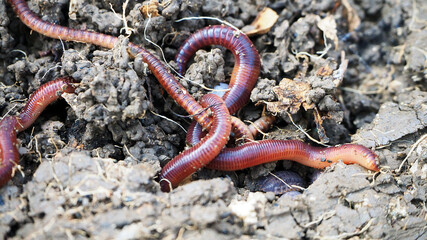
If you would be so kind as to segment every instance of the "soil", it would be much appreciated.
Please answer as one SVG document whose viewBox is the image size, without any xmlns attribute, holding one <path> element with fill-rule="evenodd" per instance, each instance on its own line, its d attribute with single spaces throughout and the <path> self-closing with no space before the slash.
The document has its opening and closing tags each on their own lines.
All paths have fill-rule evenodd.
<svg viewBox="0 0 427 240">
<path fill-rule="evenodd" d="M 176 0 L 153 5 L 159 15 L 146 18 L 139 9 L 145 2 L 129 1 L 125 13 L 128 27 L 132 29 L 130 37 L 121 36 L 120 44 L 109 50 L 82 43 L 63 42 L 32 32 L 19 21 L 8 3 L 0 0 L 0 117 L 19 113 L 31 93 L 41 85 L 60 76 L 69 75 L 81 82 L 76 92 L 49 106 L 30 129 L 19 134 L 21 160 L 12 181 L 0 189 L 0 236 L 4 239 L 86 238 L 109 239 L 287 239 L 426 239 L 427 123 L 427 4 L 423 0 L 404 1 L 382 0 L 315 1 L 257 0 L 180 1 Z M 174 67 L 173 58 L 182 42 L 192 33 L 217 21 L 200 19 L 178 22 L 181 18 L 204 16 L 220 18 L 239 28 L 247 27 L 264 7 L 270 7 L 279 14 L 278 21 L 267 33 L 251 37 L 262 58 L 261 73 L 250 103 L 236 115 L 243 120 L 255 121 L 264 111 L 276 113 L 279 119 L 274 128 L 262 138 L 279 139 L 300 139 L 315 145 L 301 130 L 330 145 L 354 142 L 375 149 L 381 160 L 381 172 L 374 173 L 356 165 L 335 164 L 321 173 L 298 164 L 282 161 L 235 172 L 198 171 L 189 182 L 168 193 L 161 192 L 156 178 L 162 166 L 185 148 L 185 131 L 190 121 L 185 112 L 170 99 L 140 59 L 131 59 L 125 48 L 129 41 L 142 45 L 160 57 L 162 53 L 147 38 L 161 47 L 169 64 Z M 117 36 L 126 34 L 123 22 L 113 11 L 123 13 L 123 1 L 57 0 L 31 0 L 27 3 L 43 20 L 79 29 L 87 29 Z M 194 82 L 181 81 L 197 99 L 207 92 L 199 84 L 212 88 L 229 79 L 234 63 L 232 54 L 220 47 L 198 51 L 185 76 Z M 307 179 L 316 174 L 316 179 L 300 194 L 286 194 L 282 196 L 256 191 L 257 179 L 279 170 L 292 170 Z M 303 99 L 289 107 L 289 97 L 275 93 L 291 80 L 299 86 L 308 86 Z M 337 26 L 322 31 L 318 22 L 324 19 L 332 19 Z M 315 113 L 321 115 L 322 123 L 315 124 Z"/>
</svg>

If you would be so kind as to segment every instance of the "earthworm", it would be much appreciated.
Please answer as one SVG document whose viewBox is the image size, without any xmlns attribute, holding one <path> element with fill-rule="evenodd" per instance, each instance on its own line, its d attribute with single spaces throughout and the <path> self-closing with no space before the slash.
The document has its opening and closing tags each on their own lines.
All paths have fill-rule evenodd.
<svg viewBox="0 0 427 240">
<path fill-rule="evenodd" d="M 0 187 L 7 183 L 12 176 L 13 167 L 18 164 L 19 158 L 17 147 L 17 140 L 16 136 L 17 132 L 23 131 L 31 125 L 45 108 L 52 102 L 59 98 L 63 92 L 74 93 L 74 88 L 71 84 L 75 81 L 70 77 L 62 77 L 44 84 L 35 92 L 31 95 L 27 103 L 21 113 L 17 116 L 10 116 L 6 117 L 0 121 Z"/>
<path fill-rule="evenodd" d="M 78 30 L 53 24 L 42 20 L 33 12 L 29 8 L 24 0 L 8 0 L 11 4 L 14 10 L 23 23 L 33 30 L 47 36 L 63 40 L 89 43 L 108 48 L 113 48 L 119 38 L 99 33 L 82 30 Z M 132 43 L 129 43 L 129 50 L 131 54 L 135 56 L 141 54 L 143 61 L 147 63 L 149 68 L 153 73 L 160 83 L 172 98 L 201 124 L 204 128 L 209 129 L 212 119 L 203 111 L 203 107 L 190 95 L 159 60 L 146 50 Z M 259 73 L 259 57 L 255 50 L 257 58 L 245 62 L 244 64 L 246 71 L 233 72 L 232 80 L 231 84 L 237 85 L 238 89 L 231 92 L 241 92 L 246 94 L 245 98 L 247 99 Z M 250 70 L 254 74 L 249 74 L 249 79 L 256 78 L 251 82 L 249 87 L 247 86 L 242 87 L 235 83 L 239 76 L 247 76 L 247 69 L 251 67 L 256 71 Z M 226 34 L 227 39 L 234 40 L 229 43 L 237 42 L 238 37 L 230 35 L 231 31 L 219 31 Z M 243 57 L 243 53 L 239 52 L 245 49 L 236 44 L 236 48 L 233 54 Z M 247 101 L 238 100 L 234 106 L 239 106 L 243 104 Z M 237 66 L 241 62 L 238 57 L 236 60 Z M 171 182 L 175 185 L 177 184 L 173 178 Z M 186 158 L 185 155 L 180 155 L 179 158 Z M 238 94 L 234 93 L 233 96 L 239 98 Z M 253 48 L 252 44 L 246 44 Z M 241 37 L 246 38 L 243 34 Z M 22 126 L 23 130 L 26 127 Z M 221 132 L 226 131 L 221 129 Z"/>
<path fill-rule="evenodd" d="M 298 140 L 261 140 L 263 141 L 249 142 L 237 147 L 231 148 L 226 148 L 213 160 L 205 167 L 225 171 L 232 171 L 239 170 L 255 166 L 261 164 L 281 160 L 291 160 L 313 168 L 325 168 L 330 165 L 341 160 L 346 164 L 351 164 L 355 163 L 374 171 L 379 171 L 379 161 L 377 155 L 372 151 L 364 146 L 353 144 L 346 144 L 336 147 L 323 148 L 311 146 Z M 201 128 L 192 129 L 190 125 L 186 140 L 191 141 L 190 144 L 194 145 L 201 139 Z"/>
<path fill-rule="evenodd" d="M 116 37 L 100 33 L 83 30 L 79 30 L 61 26 L 42 20 L 33 12 L 29 8 L 25 0 L 8 0 L 17 15 L 23 23 L 33 30 L 48 37 L 69 41 L 88 43 L 111 49 L 118 43 L 118 38 Z M 162 62 L 149 52 L 143 48 L 133 43 L 129 43 L 129 50 L 132 56 L 141 55 L 144 62 L 147 63 L 149 68 L 153 73 L 163 87 L 173 99 L 201 124 L 205 128 L 209 128 L 211 120 L 203 110 L 203 108 L 186 90 L 175 78 L 168 70 Z"/>
<path fill-rule="evenodd" d="M 233 140 L 234 139 L 239 142 L 244 142 L 242 143 L 254 141 L 252 134 L 249 130 L 247 125 L 245 124 L 239 119 L 233 116 L 231 116 L 231 130 L 233 134 L 234 134 L 230 140 L 227 144 L 227 145 L 231 144 L 235 144 Z M 192 146 L 198 143 L 206 134 L 203 130 L 201 126 L 195 121 L 193 121 L 190 125 L 187 131 L 186 140 L 187 145 Z"/>
<path fill-rule="evenodd" d="M 247 142 L 252 142 L 255 138 L 260 132 L 266 132 L 272 125 L 275 121 L 276 117 L 267 115 L 260 118 L 248 126 L 239 119 L 233 116 L 231 117 L 232 131 L 234 135 L 233 137 L 234 139 L 244 143 Z M 190 125 L 187 132 L 186 141 L 189 146 L 193 145 L 198 143 L 200 139 L 204 136 L 204 133 L 201 126 L 197 124 L 194 120 Z"/>
<path fill-rule="evenodd" d="M 236 58 L 236 65 L 233 71 L 230 82 L 231 90 L 225 94 L 224 98 L 232 113 L 243 106 L 249 98 L 250 93 L 255 84 L 259 74 L 260 68 L 260 59 L 256 49 L 246 35 L 238 33 L 237 35 L 234 29 L 222 26 L 214 26 L 203 29 L 190 37 L 181 48 L 177 58 L 182 70 L 189 57 L 197 50 L 187 44 L 197 43 L 194 47 L 201 47 L 211 44 L 218 44 L 228 48 L 232 51 Z M 53 24 L 40 19 L 35 13 L 31 11 L 24 0 L 8 0 L 23 23 L 33 30 L 47 36 L 62 40 L 88 43 L 111 49 L 118 41 L 117 37 L 95 32 L 74 29 Z M 198 122 L 208 130 L 211 120 L 197 102 L 175 78 L 167 69 L 164 64 L 145 49 L 133 43 L 129 43 L 129 50 L 133 56 L 141 54 L 143 61 L 147 63 L 149 68 L 169 95 L 182 107 Z"/>
<path fill-rule="evenodd" d="M 219 45 L 224 47 L 231 51 L 235 58 L 235 64 L 229 83 L 230 91 L 226 92 L 223 98 L 231 114 L 235 113 L 239 109 L 245 105 L 249 99 L 250 94 L 256 83 L 260 72 L 260 58 L 258 53 L 253 44 L 246 35 L 228 26 L 211 26 L 202 29 L 191 35 L 180 48 L 175 58 L 178 68 L 178 72 L 182 75 L 184 75 L 185 68 L 187 63 L 197 50 L 210 45 Z"/>
<path fill-rule="evenodd" d="M 71 84 L 75 82 L 73 78 L 69 77 L 61 77 L 63 78 L 58 78 L 43 85 L 38 89 L 30 96 L 29 100 L 17 118 L 18 122 L 17 127 L 16 126 L 17 131 L 22 131 L 26 129 L 34 123 L 34 122 L 45 108 L 51 103 L 58 99 L 63 92 L 70 93 L 74 93 L 75 89 Z"/>
<path fill-rule="evenodd" d="M 175 58 L 179 73 L 183 75 L 188 62 L 198 49 L 211 45 L 219 45 L 224 47 L 231 51 L 235 58 L 235 63 L 229 85 L 231 89 L 225 93 L 223 98 L 231 114 L 235 113 L 239 109 L 249 101 L 250 93 L 255 85 L 260 71 L 260 58 L 258 52 L 249 39 L 245 34 L 241 33 L 230 27 L 224 26 L 210 26 L 202 29 L 191 35 L 180 48 Z M 235 139 L 240 139 L 253 140 L 252 133 L 250 135 L 246 125 L 236 118 L 232 118 L 232 130 L 235 135 Z M 192 124 L 189 131 L 201 131 L 201 127 L 194 124 Z M 187 134 L 190 138 L 194 135 Z M 186 142 L 192 142 L 190 139 Z"/>
<path fill-rule="evenodd" d="M 192 121 L 188 128 L 186 138 L 186 144 L 189 146 L 193 146 L 200 142 L 200 141 L 204 136 L 205 138 L 206 133 L 204 132 L 203 131 L 202 127 L 196 121 Z"/>
<path fill-rule="evenodd" d="M 262 116 L 262 117 L 258 119 L 254 122 L 249 125 L 248 128 L 254 138 L 260 133 L 263 133 L 269 130 L 270 128 L 276 120 L 276 117 L 269 115 L 265 115 L 267 116 Z"/>
<path fill-rule="evenodd" d="M 33 30 L 42 34 L 49 37 L 59 39 L 66 41 L 75 41 L 93 44 L 108 48 L 113 48 L 118 41 L 117 37 L 112 36 L 89 31 L 73 29 L 50 23 L 39 18 L 34 12 L 30 10 L 25 0 L 7 0 L 11 5 L 16 13 L 23 23 Z"/>
<path fill-rule="evenodd" d="M 301 155 L 299 162 L 306 163 L 310 166 L 323 167 L 341 158 L 346 163 L 358 163 L 372 170 L 378 170 L 378 163 L 375 159 L 375 154 L 368 149 L 357 145 L 344 145 L 338 148 L 318 149 L 297 141 L 293 144 L 289 142 L 278 142 L 270 143 L 266 140 L 258 143 L 248 143 L 240 147 L 224 150 L 211 166 L 222 166 L 230 170 L 234 168 L 226 165 L 230 163 L 229 156 L 239 156 L 236 162 L 231 162 L 232 166 L 247 167 L 274 160 L 266 159 L 266 156 L 276 157 L 280 155 L 281 149 L 272 150 L 278 145 L 287 150 L 280 158 L 296 158 Z M 118 38 L 103 34 L 88 31 L 71 29 L 46 22 L 37 17 L 28 7 L 24 0 L 8 0 L 19 17 L 31 29 L 47 36 L 64 40 L 90 43 L 111 49 L 118 42 Z M 160 83 L 176 102 L 198 121 L 205 128 L 209 128 L 211 120 L 207 113 L 203 112 L 203 107 L 195 101 L 193 97 L 178 83 L 174 77 L 159 60 L 146 50 L 130 42 L 129 49 L 134 56 L 140 54 Z M 229 104 L 231 112 L 234 112 L 246 103 L 253 85 L 239 82 L 239 79 L 250 80 L 253 72 L 259 75 L 259 58 L 248 57 L 249 62 L 243 65 L 240 58 L 251 53 L 241 54 L 244 49 L 241 45 L 242 49 L 234 49 L 233 53 L 236 57 L 236 64 L 230 81 L 231 89 L 226 95 L 226 104 Z M 207 41 L 219 39 L 226 33 L 225 40 L 230 39 L 229 44 L 239 42 L 238 39 L 245 36 L 228 30 L 224 27 L 219 28 L 215 31 L 208 31 L 196 39 L 202 39 L 196 44 L 201 48 Z M 190 40 L 186 42 L 189 47 L 185 49 L 184 55 L 188 57 L 193 50 Z M 255 157 L 246 163 L 241 160 L 252 156 Z M 258 156 L 267 150 L 270 155 Z M 253 48 L 252 44 L 245 47 Z M 178 62 L 184 62 L 178 58 Z M 258 68 L 256 72 L 252 68 Z M 4 130 L 1 134 L 7 134 Z M 188 157 L 179 155 L 183 158 Z M 253 83 L 255 85 L 256 77 Z"/>
<path fill-rule="evenodd" d="M 232 117 L 232 131 L 234 134 L 234 136 L 233 136 L 236 141 L 243 142 L 249 142 L 254 140 L 253 134 L 250 131 L 247 125 L 238 118 L 234 117 Z"/>
<path fill-rule="evenodd" d="M 341 160 L 346 164 L 358 164 L 370 170 L 379 171 L 379 161 L 375 153 L 364 146 L 352 144 L 346 144 L 336 147 L 323 148 L 311 146 L 298 140 L 264 140 L 256 142 L 249 143 L 233 148 L 226 148 L 213 160 L 206 167 L 212 169 L 227 171 L 233 171 L 247 168 L 261 164 L 279 160 L 291 160 L 310 167 L 317 168 L 324 168 Z"/>
<path fill-rule="evenodd" d="M 7 116 L 0 121 L 0 188 L 4 185 L 11 179 L 12 175 L 13 167 L 18 164 L 19 159 L 19 155 L 17 147 L 17 132 L 15 127 L 17 123 L 16 116 Z"/>
<path fill-rule="evenodd" d="M 198 143 L 191 148 L 184 151 L 177 156 L 164 166 L 160 175 L 160 183 L 162 191 L 167 192 L 176 187 L 180 182 L 193 173 L 207 164 L 218 155 L 228 141 L 231 129 L 231 121 L 229 112 L 224 102 L 220 97 L 213 94 L 207 94 L 201 98 L 200 102 L 203 107 L 210 107 L 213 114 L 213 121 L 212 126 L 208 134 Z"/>
<path fill-rule="evenodd" d="M 273 192 L 277 195 L 281 195 L 287 192 L 294 191 L 301 191 L 301 188 L 305 188 L 307 185 L 303 178 L 298 174 L 294 172 L 290 171 L 279 171 L 274 173 L 274 175 L 272 174 L 256 179 L 255 182 L 256 189 L 259 191 L 268 192 Z"/>
</svg>

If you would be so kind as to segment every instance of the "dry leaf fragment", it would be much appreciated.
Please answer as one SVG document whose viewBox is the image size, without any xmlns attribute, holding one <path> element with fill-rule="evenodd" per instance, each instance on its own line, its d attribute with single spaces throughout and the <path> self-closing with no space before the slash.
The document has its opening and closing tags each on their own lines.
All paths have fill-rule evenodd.
<svg viewBox="0 0 427 240">
<path fill-rule="evenodd" d="M 357 29 L 361 22 L 361 21 L 354 8 L 352 8 L 352 7 L 348 1 L 349 0 L 342 0 L 342 3 L 347 11 L 347 19 L 349 26 L 348 32 L 352 32 L 356 29 Z"/>
<path fill-rule="evenodd" d="M 247 30 L 243 29 L 243 31 L 246 35 L 250 36 L 258 34 L 264 34 L 268 32 L 271 28 L 277 21 L 278 17 L 278 15 L 275 11 L 270 8 L 265 8 L 260 12 L 259 12 L 256 18 L 249 26 L 245 27 Z"/>
<path fill-rule="evenodd" d="M 310 84 L 303 82 L 298 82 L 290 79 L 284 78 L 279 84 L 279 85 L 273 88 L 273 92 L 274 91 L 278 98 L 278 102 L 266 102 L 267 108 L 270 112 L 277 113 L 281 113 L 287 111 L 292 114 L 296 114 L 302 105 L 306 110 L 314 108 L 314 104 L 310 104 L 310 105 L 306 103 L 307 95 L 311 88 Z"/>
<path fill-rule="evenodd" d="M 141 6 L 139 10 L 143 14 L 145 18 L 151 17 L 155 17 L 160 16 L 159 11 L 158 13 L 159 2 L 155 0 L 151 0 L 148 4 L 143 4 L 143 6 Z"/>
<path fill-rule="evenodd" d="M 325 18 L 320 20 L 317 24 L 318 28 L 321 30 L 322 30 L 326 37 L 332 40 L 334 40 L 333 41 L 335 45 L 335 49 L 339 48 L 338 47 L 338 40 L 339 42 L 337 35 L 337 25 L 333 16 L 328 14 Z"/>
</svg>

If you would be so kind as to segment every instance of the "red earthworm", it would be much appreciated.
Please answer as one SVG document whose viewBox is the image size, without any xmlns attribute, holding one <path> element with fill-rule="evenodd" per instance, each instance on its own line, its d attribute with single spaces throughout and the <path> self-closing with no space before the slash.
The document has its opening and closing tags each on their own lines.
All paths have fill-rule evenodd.
<svg viewBox="0 0 427 240">
<path fill-rule="evenodd" d="M 248 38 L 243 34 L 235 34 L 234 29 L 218 26 L 209 28 L 205 28 L 203 35 L 208 36 L 204 38 L 190 37 L 186 43 L 190 43 L 194 39 L 203 42 L 199 47 L 203 46 L 204 43 L 209 44 L 220 44 L 230 49 L 236 57 L 236 66 L 233 71 L 230 83 L 231 89 L 224 97 L 226 102 L 230 102 L 230 110 L 235 111 L 246 103 L 246 102 L 259 74 L 260 64 L 259 55 Z M 117 37 L 89 31 L 72 29 L 47 22 L 42 20 L 33 12 L 29 8 L 24 0 L 8 0 L 23 23 L 33 30 L 50 37 L 70 41 L 85 42 L 108 48 L 113 48 L 118 41 Z M 211 120 L 203 110 L 203 109 L 158 59 L 146 50 L 132 43 L 129 43 L 130 52 L 134 55 L 140 54 L 160 83 L 172 98 L 201 124 L 204 128 L 209 129 L 209 125 Z M 182 48 L 184 55 L 191 53 L 188 49 L 193 49 L 184 44 Z M 178 62 L 185 63 L 184 58 L 178 58 Z"/>
<path fill-rule="evenodd" d="M 226 92 L 223 98 L 231 114 L 235 113 L 239 109 L 245 105 L 249 99 L 252 90 L 258 78 L 260 70 L 260 57 L 255 47 L 246 35 L 230 27 L 224 26 L 211 26 L 202 29 L 191 35 L 180 48 L 175 58 L 178 68 L 178 72 L 183 76 L 186 65 L 190 58 L 194 55 L 197 50 L 210 45 L 219 45 L 231 50 L 235 58 L 235 63 L 229 85 L 231 89 L 227 92 Z"/>
<path fill-rule="evenodd" d="M 34 30 L 51 37 L 58 38 L 65 40 L 84 42 L 96 44 L 103 47 L 112 48 L 118 39 L 108 35 L 86 31 L 72 29 L 45 22 L 38 18 L 34 13 L 30 11 L 24 0 L 9 0 L 17 14 L 25 24 Z M 134 44 L 130 43 L 129 46 L 131 52 L 135 52 L 142 55 L 143 60 L 148 64 L 150 69 L 169 94 L 180 105 L 191 115 L 195 115 L 195 119 L 205 127 L 209 127 L 209 123 L 210 121 L 207 114 L 199 114 L 203 109 L 176 80 L 167 70 L 161 62 L 147 51 Z M 245 93 L 248 87 L 237 84 L 235 85 L 241 87 L 244 89 L 241 93 Z M 235 106 L 239 106 L 239 102 L 244 102 L 237 99 L 235 102 Z M 378 169 L 377 163 L 375 160 L 370 162 L 374 162 L 375 168 Z M 352 149 L 346 149 L 357 153 L 359 151 L 354 151 L 357 146 Z M 240 64 L 239 59 L 236 59 L 236 65 Z M 240 52 L 232 52 L 235 54 L 241 55 Z M 349 154 L 351 156 L 360 154 L 353 154 Z M 342 154 L 343 150 L 337 154 Z M 257 61 L 255 58 L 250 60 Z M 326 162 L 326 159 L 320 159 L 320 161 L 325 160 Z M 233 103 L 235 101 L 231 100 L 229 101 Z M 231 96 L 231 92 L 227 95 Z"/>
<path fill-rule="evenodd" d="M 265 132 L 269 129 L 276 119 L 274 116 L 264 116 L 260 118 L 248 126 L 241 121 L 241 120 L 233 116 L 231 117 L 232 131 L 234 135 L 233 138 L 237 140 L 242 140 L 242 142 L 252 142 L 257 134 L 261 131 L 261 132 Z M 192 145 L 196 145 L 203 136 L 202 126 L 195 124 L 198 122 L 192 122 L 189 127 L 187 133 L 186 140 L 187 144 Z"/>
<path fill-rule="evenodd" d="M 264 133 L 270 129 L 270 128 L 276 120 L 276 117 L 269 115 L 265 115 L 267 116 L 263 116 L 248 126 L 249 131 L 249 133 L 250 131 L 254 138 L 261 132 L 262 133 Z"/>
<path fill-rule="evenodd" d="M 253 134 L 250 131 L 247 125 L 240 120 L 239 118 L 233 117 L 232 118 L 231 122 L 232 124 L 232 131 L 234 134 L 233 138 L 237 141 L 240 142 L 249 142 L 254 140 Z"/>
<path fill-rule="evenodd" d="M 25 0 L 8 0 L 11 5 L 16 13 L 23 23 L 33 30 L 42 34 L 49 37 L 59 39 L 66 41 L 75 41 L 93 44 L 108 48 L 113 48 L 116 43 L 118 42 L 118 38 L 112 36 L 84 30 L 70 29 L 72 28 L 65 27 L 50 23 L 39 18 L 34 12 L 30 10 Z"/>
<path fill-rule="evenodd" d="M 267 115 L 260 118 L 254 122 L 247 126 L 239 119 L 232 116 L 231 120 L 232 122 L 232 130 L 235 139 L 243 139 L 243 142 L 251 142 L 255 138 L 258 133 L 268 131 L 268 130 L 276 120 L 276 117 Z M 198 143 L 200 139 L 204 136 L 203 134 L 202 127 L 195 122 L 192 122 L 189 127 L 187 132 L 186 141 L 189 145 L 194 145 Z"/>
<path fill-rule="evenodd" d="M 17 147 L 17 132 L 15 127 L 17 123 L 16 116 L 7 116 L 0 121 L 0 182 L 0 187 L 6 184 L 12 177 L 13 167 L 17 165 L 19 159 L 19 155 Z"/>
<path fill-rule="evenodd" d="M 274 116 L 264 116 L 254 122 L 248 126 L 239 119 L 233 116 L 231 118 L 232 131 L 234 135 L 233 138 L 238 141 L 243 143 L 248 142 L 252 142 L 257 134 L 261 131 L 261 132 L 265 132 L 269 129 L 276 119 Z M 204 133 L 201 126 L 197 124 L 194 120 L 190 125 L 187 132 L 186 141 L 188 145 L 194 145 L 198 143 L 200 139 L 204 136 Z"/>
<path fill-rule="evenodd" d="M 364 146 L 352 144 L 347 144 L 336 147 L 322 148 L 314 147 L 297 140 L 263 140 L 258 142 L 248 143 L 238 147 L 225 149 L 211 162 L 205 167 L 225 171 L 233 171 L 247 168 L 261 164 L 279 160 L 291 160 L 313 168 L 324 168 L 341 160 L 346 164 L 358 164 L 370 170 L 379 171 L 379 161 L 375 153 Z"/>
<path fill-rule="evenodd" d="M 63 92 L 70 93 L 74 93 L 75 89 L 72 85 L 75 81 L 72 77 L 63 77 L 62 78 L 58 78 L 43 85 L 38 89 L 30 96 L 29 100 L 17 118 L 18 122 L 17 127 L 16 127 L 18 131 L 22 131 L 26 129 L 34 123 L 34 122 L 45 108 L 51 103 L 58 99 Z"/>
<path fill-rule="evenodd" d="M 8 0 L 16 13 L 23 23 L 33 30 L 47 36 L 54 38 L 63 40 L 88 43 L 111 49 L 118 41 L 117 37 L 90 31 L 74 29 L 53 24 L 40 19 L 35 13 L 31 11 L 25 1 L 26 0 Z M 167 69 L 163 63 L 146 50 L 133 43 L 129 43 L 129 51 L 133 56 L 140 54 L 142 57 L 143 61 L 147 63 L 149 68 L 153 73 L 160 83 L 172 98 L 201 124 L 204 128 L 208 128 L 211 120 L 203 110 L 201 106 L 186 90 Z"/>
<path fill-rule="evenodd" d="M 72 93 L 74 92 L 74 87 L 70 84 L 75 81 L 70 77 L 63 77 L 42 85 L 38 90 L 31 95 L 28 102 L 22 111 L 18 116 L 9 116 L 0 121 L 0 187 L 7 183 L 11 177 L 13 167 L 18 164 L 19 158 L 17 147 L 17 141 L 16 136 L 17 132 L 24 130 L 30 126 L 37 118 L 44 109 L 52 102 L 59 98 L 61 93 L 65 92 Z"/>
<path fill-rule="evenodd" d="M 250 142 L 234 148 L 225 148 L 211 163 L 206 166 L 208 168 L 226 171 L 240 170 L 261 164 L 274 161 L 283 160 L 290 160 L 298 162 L 304 165 L 316 168 L 324 168 L 332 164 L 341 160 L 346 164 L 356 163 L 370 170 L 378 171 L 379 161 L 375 153 L 369 149 L 363 146 L 354 144 L 347 144 L 336 147 L 323 148 L 313 147 L 300 141 L 294 140 L 262 140 L 264 141 Z M 192 130 L 187 132 L 187 141 L 193 141 L 189 143 L 195 145 L 200 139 L 200 129 Z"/>
<path fill-rule="evenodd" d="M 207 164 L 218 155 L 228 141 L 231 129 L 231 121 L 229 112 L 223 100 L 219 97 L 213 94 L 208 94 L 203 96 L 200 102 L 203 107 L 210 107 L 213 113 L 213 121 L 211 129 L 207 135 L 198 143 L 191 148 L 184 151 L 177 156 L 167 164 L 164 166 L 160 175 L 160 183 L 162 191 L 167 192 L 174 188 L 183 180 L 199 169 Z"/>
<path fill-rule="evenodd" d="M 239 119 L 233 116 L 231 116 L 231 128 L 234 135 L 233 138 L 236 140 L 244 142 L 249 142 L 254 140 L 252 134 L 249 130 L 247 126 Z M 187 132 L 186 139 L 186 143 L 190 146 L 197 144 L 200 140 L 202 138 L 206 135 L 206 132 L 204 132 L 201 126 L 195 121 L 193 121 L 190 125 Z"/>
<path fill-rule="evenodd" d="M 227 48 L 234 54 L 235 60 L 235 66 L 229 84 L 231 90 L 224 94 L 223 98 L 231 114 L 232 114 L 242 107 L 249 99 L 250 94 L 255 84 L 260 72 L 260 58 L 258 53 L 252 43 L 246 35 L 226 26 L 210 26 L 202 29 L 191 35 L 180 48 L 175 58 L 178 68 L 178 72 L 183 75 L 188 62 L 198 49 L 211 45 L 219 45 Z M 232 129 L 236 139 L 243 138 L 247 140 L 253 140 L 253 136 L 249 132 L 246 125 L 233 117 L 232 122 Z M 201 131 L 201 127 L 193 123 L 190 126 L 187 136 L 187 143 L 198 142 L 196 134 L 191 134 L 191 131 Z M 190 138 L 195 137 L 194 141 Z"/>
<path fill-rule="evenodd" d="M 193 146 L 200 142 L 201 139 L 206 135 L 201 126 L 196 121 L 192 121 L 192 122 L 188 128 L 186 138 L 186 144 L 189 146 Z"/>
</svg>

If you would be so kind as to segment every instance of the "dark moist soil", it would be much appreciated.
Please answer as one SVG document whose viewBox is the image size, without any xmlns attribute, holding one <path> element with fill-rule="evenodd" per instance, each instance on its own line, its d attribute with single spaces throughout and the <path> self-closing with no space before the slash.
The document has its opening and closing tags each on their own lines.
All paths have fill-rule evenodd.
<svg viewBox="0 0 427 240">
<path fill-rule="evenodd" d="M 129 38 L 121 37 L 121 42 L 112 51 L 81 43 L 63 42 L 45 37 L 31 31 L 22 24 L 5 1 L 0 1 L 0 116 L 17 114 L 31 94 L 42 84 L 61 76 L 70 75 L 81 82 L 76 92 L 49 106 L 32 127 L 19 135 L 20 167 L 11 181 L 0 189 L 0 238 L 22 239 L 68 238 L 127 239 L 323 239 L 357 238 L 368 239 L 427 239 L 426 217 L 427 141 L 426 137 L 427 113 L 426 71 L 427 53 L 427 7 L 425 1 L 359 0 L 337 1 L 330 0 L 308 1 L 264 1 L 195 0 L 191 1 L 165 1 L 157 7 L 159 15 L 147 20 L 138 9 L 145 3 L 129 2 L 125 13 L 128 26 L 134 30 Z M 268 33 L 251 37 L 262 58 L 262 68 L 258 83 L 252 94 L 250 103 L 236 115 L 243 120 L 253 121 L 260 117 L 266 105 L 277 107 L 278 122 L 265 138 L 278 139 L 299 139 L 315 144 L 293 125 L 283 105 L 290 96 L 280 96 L 273 91 L 285 77 L 310 86 L 302 105 L 311 107 L 306 111 L 298 105 L 286 110 L 293 113 L 291 118 L 310 135 L 331 145 L 353 142 L 375 149 L 381 160 L 381 172 L 375 174 L 357 165 L 336 164 L 327 169 L 301 194 L 276 196 L 272 193 L 255 192 L 256 178 L 285 169 L 297 172 L 307 179 L 314 171 L 298 164 L 280 161 L 237 172 L 199 171 L 190 182 L 169 193 L 162 193 L 155 179 L 162 166 L 184 149 L 185 132 L 175 123 L 159 116 L 174 120 L 186 129 L 190 121 L 185 112 L 170 99 L 140 59 L 132 60 L 125 47 L 129 41 L 142 45 L 160 57 L 160 51 L 144 39 L 144 28 L 148 39 L 160 45 L 171 66 L 178 48 L 190 34 L 203 27 L 218 23 L 210 20 L 174 21 L 185 17 L 208 16 L 223 19 L 241 28 L 250 24 L 264 7 L 270 7 L 279 14 L 278 20 Z M 122 13 L 122 1 L 54 0 L 30 0 L 28 5 L 44 20 L 70 27 L 116 35 L 125 34 L 123 22 L 113 12 Z M 234 64 L 233 55 L 221 47 L 198 51 L 185 77 L 209 87 L 228 81 Z M 336 39 L 325 38 L 317 24 L 327 17 L 336 21 Z M 206 93 L 200 86 L 183 81 L 183 85 L 197 98 Z M 314 121 L 315 106 L 323 121 L 324 135 Z M 353 31 L 355 20 L 350 17 L 353 10 L 360 19 L 360 24 Z M 331 45 L 324 56 L 325 44 Z M 344 59 L 349 60 L 345 71 Z"/>
</svg>

